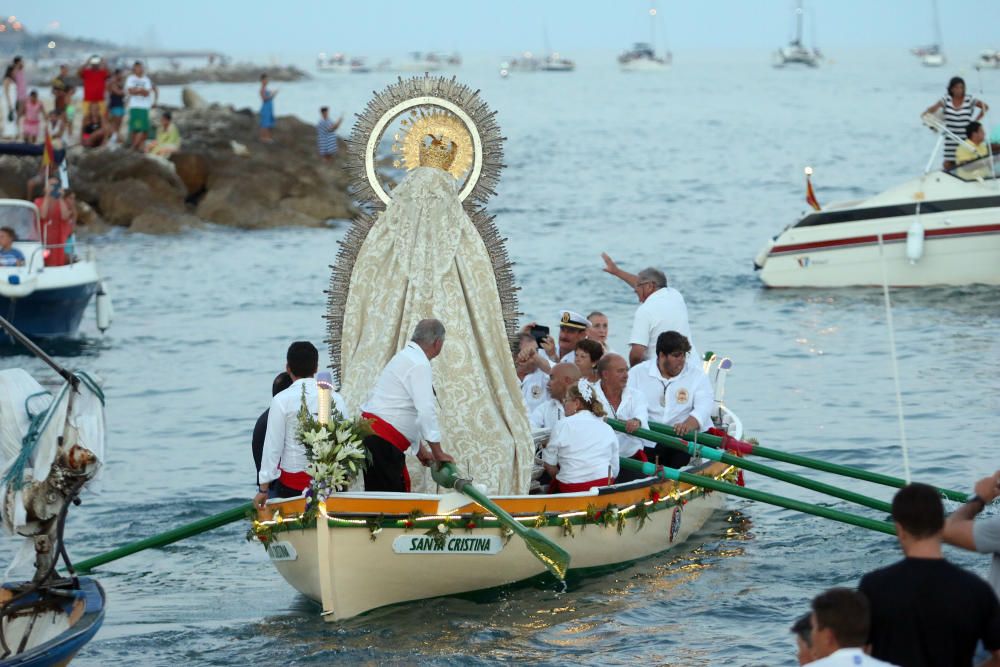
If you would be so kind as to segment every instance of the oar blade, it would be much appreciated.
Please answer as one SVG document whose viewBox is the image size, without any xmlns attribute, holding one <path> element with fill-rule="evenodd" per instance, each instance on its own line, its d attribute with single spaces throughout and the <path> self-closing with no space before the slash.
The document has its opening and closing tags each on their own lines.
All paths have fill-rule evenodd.
<svg viewBox="0 0 1000 667">
<path fill-rule="evenodd" d="M 565 550 L 534 529 L 530 529 L 522 535 L 528 548 L 539 561 L 553 574 L 560 580 L 565 579 L 570 561 L 570 554 Z"/>
</svg>

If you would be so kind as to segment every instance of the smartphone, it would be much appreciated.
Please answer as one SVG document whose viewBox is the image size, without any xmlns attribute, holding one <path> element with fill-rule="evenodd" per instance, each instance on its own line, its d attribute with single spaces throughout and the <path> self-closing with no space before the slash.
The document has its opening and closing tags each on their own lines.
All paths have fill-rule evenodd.
<svg viewBox="0 0 1000 667">
<path fill-rule="evenodd" d="M 534 325 L 528 332 L 534 337 L 540 348 L 542 345 L 542 341 L 549 336 L 550 330 L 548 326 Z"/>
</svg>

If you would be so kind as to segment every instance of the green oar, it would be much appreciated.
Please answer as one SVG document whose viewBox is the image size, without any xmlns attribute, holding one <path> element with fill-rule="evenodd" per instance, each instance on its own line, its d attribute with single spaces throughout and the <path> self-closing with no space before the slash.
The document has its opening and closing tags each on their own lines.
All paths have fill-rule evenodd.
<svg viewBox="0 0 1000 667">
<path fill-rule="evenodd" d="M 751 454 L 784 462 L 900 489 L 908 484 L 904 479 L 868 471 L 858 468 L 832 463 L 801 455 L 793 454 L 730 438 L 726 439 L 706 433 L 697 433 L 697 442 L 715 447 L 725 448 L 745 454 Z M 967 494 L 942 487 L 935 487 L 942 496 L 951 500 L 964 503 L 968 500 Z M 650 429 L 668 435 L 677 436 L 672 427 L 663 423 L 650 422 Z M 692 440 L 694 434 L 687 434 L 683 439 Z"/>
<path fill-rule="evenodd" d="M 650 430 L 639 428 L 630 435 L 662 444 L 676 450 L 686 452 L 695 457 L 702 457 L 731 465 L 766 476 L 887 513 L 891 513 L 891 507 L 889 503 L 838 487 L 774 468 L 760 463 L 726 453 L 724 450 L 698 444 Z M 614 429 L 625 433 L 625 423 L 620 420 L 608 418 L 607 423 Z"/>
<path fill-rule="evenodd" d="M 161 547 L 245 518 L 248 510 L 254 510 L 252 501 L 225 511 L 144 539 L 124 545 L 104 554 L 96 556 L 74 564 L 75 569 L 82 574 L 90 572 L 96 567 L 146 549 Z"/>
<path fill-rule="evenodd" d="M 536 530 L 527 528 L 491 500 L 469 480 L 460 478 L 453 463 L 441 463 L 432 467 L 432 475 L 435 482 L 441 486 L 454 489 L 470 498 L 495 516 L 500 523 L 521 537 L 531 553 L 543 563 L 548 570 L 561 580 L 564 579 L 570 562 L 570 554 Z"/>
<path fill-rule="evenodd" d="M 758 501 L 841 522 L 888 534 L 895 535 L 894 526 L 888 522 L 875 520 L 865 517 L 761 491 L 740 486 L 708 477 L 685 472 L 675 469 L 637 461 L 629 458 L 621 458 L 621 467 L 635 471 L 647 476 L 658 476 L 663 478 Z"/>
</svg>

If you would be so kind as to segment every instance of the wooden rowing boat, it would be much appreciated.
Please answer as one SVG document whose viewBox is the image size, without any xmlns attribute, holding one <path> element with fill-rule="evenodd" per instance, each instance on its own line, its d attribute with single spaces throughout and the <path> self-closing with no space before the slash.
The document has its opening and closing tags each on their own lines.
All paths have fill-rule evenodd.
<svg viewBox="0 0 1000 667">
<path fill-rule="evenodd" d="M 346 619 L 373 609 L 402 602 L 477 591 L 515 583 L 545 573 L 545 567 L 524 544 L 475 503 L 457 493 L 431 494 L 378 493 L 335 493 L 309 517 L 304 498 L 271 501 L 254 522 L 250 536 L 262 541 L 275 568 L 300 593 L 321 604 L 326 620 Z M 723 507 L 724 495 L 690 485 L 650 478 L 573 494 L 512 496 L 491 498 L 525 526 L 531 526 L 571 554 L 570 570 L 577 572 L 629 563 L 675 548 L 701 528 L 713 512 Z M 738 469 L 724 463 L 704 462 L 687 471 L 720 480 L 737 481 Z"/>
</svg>

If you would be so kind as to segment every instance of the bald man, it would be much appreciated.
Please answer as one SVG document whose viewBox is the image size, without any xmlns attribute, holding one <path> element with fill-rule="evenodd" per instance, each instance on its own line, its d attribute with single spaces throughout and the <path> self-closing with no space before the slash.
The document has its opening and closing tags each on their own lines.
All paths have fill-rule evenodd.
<svg viewBox="0 0 1000 667">
<path fill-rule="evenodd" d="M 559 363 L 553 367 L 549 377 L 548 388 L 550 399 L 535 408 L 530 415 L 530 422 L 532 429 L 551 429 L 561 419 L 565 416 L 563 401 L 566 395 L 566 391 L 569 386 L 576 383 L 581 377 L 580 371 L 574 363 Z"/>
</svg>

